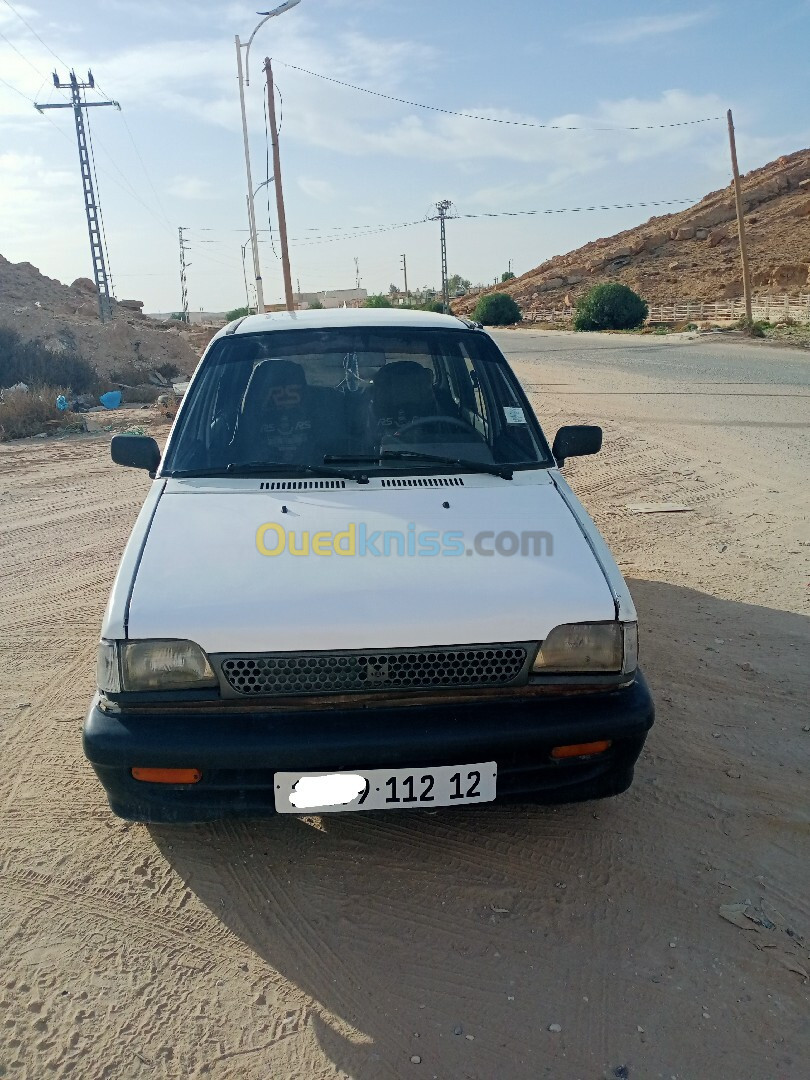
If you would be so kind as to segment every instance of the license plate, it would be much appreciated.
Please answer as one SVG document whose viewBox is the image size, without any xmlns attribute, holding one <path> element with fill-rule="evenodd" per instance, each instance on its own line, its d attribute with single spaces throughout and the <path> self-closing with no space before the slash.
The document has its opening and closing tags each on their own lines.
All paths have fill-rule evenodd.
<svg viewBox="0 0 810 1080">
<path fill-rule="evenodd" d="M 409 769 L 330 773 L 296 773 L 280 772 L 275 774 L 275 808 L 278 813 L 297 814 L 313 814 L 387 809 L 432 808 L 494 801 L 496 797 L 497 766 L 494 761 L 476 764 Z"/>
</svg>

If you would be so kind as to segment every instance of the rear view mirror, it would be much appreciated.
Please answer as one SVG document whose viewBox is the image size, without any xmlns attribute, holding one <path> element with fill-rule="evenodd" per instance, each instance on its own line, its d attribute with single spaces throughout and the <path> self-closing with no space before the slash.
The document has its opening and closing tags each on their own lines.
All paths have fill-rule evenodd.
<svg viewBox="0 0 810 1080">
<path fill-rule="evenodd" d="M 602 447 L 603 433 L 601 427 L 592 425 L 563 426 L 557 432 L 552 449 L 553 454 L 559 466 L 563 465 L 568 457 L 592 455 L 598 453 Z"/>
<path fill-rule="evenodd" d="M 124 435 L 120 434 L 113 436 L 111 443 L 111 456 L 114 463 L 130 467 L 147 470 L 150 474 L 154 475 L 160 463 L 161 453 L 157 442 L 151 437 L 139 435 Z"/>
</svg>

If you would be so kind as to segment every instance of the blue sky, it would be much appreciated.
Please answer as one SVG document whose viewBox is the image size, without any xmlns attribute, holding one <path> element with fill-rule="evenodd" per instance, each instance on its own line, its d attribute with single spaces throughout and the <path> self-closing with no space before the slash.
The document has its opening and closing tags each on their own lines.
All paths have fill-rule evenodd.
<svg viewBox="0 0 810 1080">
<path fill-rule="evenodd" d="M 401 282 L 400 255 L 407 253 L 411 287 L 440 283 L 438 225 L 428 222 L 386 232 L 370 230 L 426 218 L 436 200 L 449 197 L 460 215 L 700 197 L 731 180 L 725 121 L 636 132 L 621 127 L 672 123 L 720 116 L 733 107 L 743 171 L 810 144 L 808 49 L 810 42 L 810 0 L 786 0 L 767 9 L 752 0 L 698 4 L 485 2 L 302 0 L 300 5 L 264 26 L 252 49 L 248 102 L 254 184 L 266 178 L 262 58 L 271 54 L 283 105 L 281 145 L 293 274 L 304 291 L 353 286 L 357 257 L 363 285 L 373 292 Z M 37 114 L 30 101 L 61 101 L 49 78 L 55 66 L 65 78 L 64 60 L 82 74 L 91 66 L 100 86 L 123 110 L 93 109 L 91 119 L 112 275 L 117 296 L 144 299 L 148 310 L 174 310 L 179 304 L 177 226 L 188 226 L 190 307 L 222 310 L 245 302 L 240 244 L 247 238 L 244 170 L 233 35 L 250 36 L 262 4 L 175 0 L 10 1 L 41 40 L 0 0 L 0 253 L 67 282 L 91 271 L 71 111 Z M 667 211 L 640 208 L 498 219 L 461 218 L 448 226 L 450 269 L 476 281 L 493 281 L 510 263 L 518 274 L 549 258 Z M 285 62 L 415 102 L 507 120 L 580 127 L 569 133 L 477 121 L 407 106 L 337 86 L 283 66 Z M 267 241 L 261 247 L 267 301 L 282 299 L 281 265 Z M 268 228 L 266 194 L 256 204 L 261 227 Z"/>
</svg>

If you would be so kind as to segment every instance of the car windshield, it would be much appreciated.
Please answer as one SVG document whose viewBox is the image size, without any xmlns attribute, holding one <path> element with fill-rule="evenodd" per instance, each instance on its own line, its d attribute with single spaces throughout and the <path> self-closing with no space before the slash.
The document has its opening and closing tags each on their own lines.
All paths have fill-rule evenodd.
<svg viewBox="0 0 810 1080">
<path fill-rule="evenodd" d="M 492 340 L 480 331 L 395 327 L 299 329 L 225 336 L 214 343 L 193 383 L 164 458 L 161 475 L 235 474 L 263 468 L 293 471 L 352 474 L 352 470 L 399 472 L 438 471 L 462 462 L 493 472 L 493 466 L 544 467 L 553 464 L 544 437 L 512 372 Z"/>
</svg>

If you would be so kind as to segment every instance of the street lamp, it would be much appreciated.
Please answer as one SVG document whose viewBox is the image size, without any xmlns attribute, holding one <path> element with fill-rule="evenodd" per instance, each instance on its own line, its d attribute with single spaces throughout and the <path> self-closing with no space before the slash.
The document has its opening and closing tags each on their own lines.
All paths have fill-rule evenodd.
<svg viewBox="0 0 810 1080">
<path fill-rule="evenodd" d="M 249 84 L 249 49 L 259 29 L 270 19 L 284 13 L 297 5 L 301 0 L 288 0 L 274 10 L 260 14 L 264 16 L 254 29 L 247 43 L 241 43 L 239 35 L 235 37 L 243 135 L 247 177 L 249 229 L 250 229 L 257 297 L 257 311 L 262 314 L 265 310 L 263 288 L 259 258 L 258 240 L 256 226 L 253 188 L 250 159 L 244 87 Z M 245 49 L 244 66 L 244 74 L 243 69 L 242 49 Z"/>
</svg>

